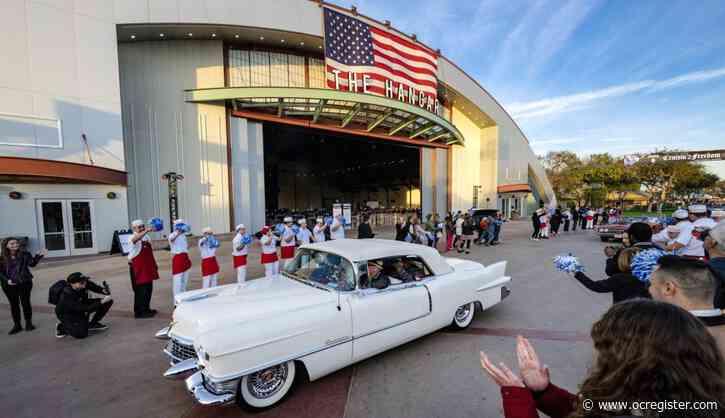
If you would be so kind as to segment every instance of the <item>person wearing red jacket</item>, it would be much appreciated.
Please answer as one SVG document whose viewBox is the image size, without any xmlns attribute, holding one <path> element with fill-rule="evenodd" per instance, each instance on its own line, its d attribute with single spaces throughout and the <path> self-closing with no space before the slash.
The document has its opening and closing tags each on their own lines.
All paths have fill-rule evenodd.
<svg viewBox="0 0 725 418">
<path fill-rule="evenodd" d="M 552 418 L 615 417 L 691 417 L 720 417 L 720 412 L 725 405 L 725 364 L 715 341 L 702 322 L 685 310 L 671 304 L 644 299 L 635 299 L 614 304 L 592 328 L 591 335 L 595 352 L 594 363 L 576 395 L 550 383 L 549 369 L 541 364 L 533 347 L 527 339 L 518 336 L 517 353 L 520 375 L 516 375 L 504 364 L 494 365 L 484 352 L 480 353 L 482 367 L 492 380 L 501 387 L 505 418 L 539 418 L 538 410 Z M 698 401 L 715 402 L 718 407 L 698 411 L 692 416 L 681 410 L 659 410 L 636 408 L 613 410 L 606 408 L 605 402 L 636 402 L 662 403 L 675 401 L 686 402 Z"/>
<path fill-rule="evenodd" d="M 153 290 L 153 281 L 159 279 L 158 268 L 152 249 L 150 237 L 147 235 L 150 230 L 146 226 L 142 220 L 136 220 L 132 222 L 131 250 L 128 255 L 132 287 L 134 294 L 134 313 L 136 318 L 149 318 L 154 316 L 158 312 L 150 307 L 150 303 Z"/>
</svg>

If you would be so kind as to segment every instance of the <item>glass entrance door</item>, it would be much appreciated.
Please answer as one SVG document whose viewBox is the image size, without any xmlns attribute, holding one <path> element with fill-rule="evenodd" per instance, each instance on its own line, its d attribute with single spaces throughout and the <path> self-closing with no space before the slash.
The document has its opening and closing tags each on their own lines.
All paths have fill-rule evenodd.
<svg viewBox="0 0 725 418">
<path fill-rule="evenodd" d="M 37 200 L 37 206 L 41 245 L 48 249 L 48 255 L 52 257 L 88 254 L 97 253 L 94 225 L 93 204 L 92 200 Z"/>
</svg>

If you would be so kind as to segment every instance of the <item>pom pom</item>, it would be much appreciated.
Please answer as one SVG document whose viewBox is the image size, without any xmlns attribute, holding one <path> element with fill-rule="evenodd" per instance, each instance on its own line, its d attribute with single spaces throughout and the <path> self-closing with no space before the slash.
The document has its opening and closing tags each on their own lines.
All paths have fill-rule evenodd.
<svg viewBox="0 0 725 418">
<path fill-rule="evenodd" d="M 191 230 L 190 226 L 188 224 L 182 223 L 178 223 L 174 225 L 174 229 L 177 231 L 184 233 L 189 233 Z"/>
<path fill-rule="evenodd" d="M 219 248 L 220 246 L 220 241 L 213 236 L 208 236 L 206 239 L 206 245 L 210 248 Z"/>
<path fill-rule="evenodd" d="M 554 267 L 559 271 L 569 273 L 583 272 L 584 268 L 579 261 L 578 258 L 573 256 L 570 254 L 568 255 L 561 255 L 554 257 Z"/>
<path fill-rule="evenodd" d="M 149 224 L 154 231 L 159 232 L 157 231 L 162 231 L 164 228 L 164 224 L 162 219 L 156 217 L 149 220 Z"/>
<path fill-rule="evenodd" d="M 300 230 L 299 226 L 295 225 L 293 225 L 291 229 L 292 229 L 293 233 L 296 235 L 298 234 Z"/>
<path fill-rule="evenodd" d="M 252 243 L 252 236 L 248 234 L 245 234 L 242 238 L 242 243 L 246 245 L 248 245 Z"/>
<path fill-rule="evenodd" d="M 280 223 L 275 226 L 275 230 L 276 234 L 281 235 L 284 233 L 285 229 L 285 225 Z"/>
<path fill-rule="evenodd" d="M 331 217 L 325 217 L 324 219 L 324 223 L 329 226 L 330 225 L 332 224 L 333 220 L 333 218 Z"/>
<path fill-rule="evenodd" d="M 643 282 L 649 282 L 651 273 L 655 268 L 660 257 L 667 254 L 665 251 L 658 249 L 648 249 L 637 253 L 632 259 L 631 266 L 631 273 L 638 279 Z"/>
</svg>

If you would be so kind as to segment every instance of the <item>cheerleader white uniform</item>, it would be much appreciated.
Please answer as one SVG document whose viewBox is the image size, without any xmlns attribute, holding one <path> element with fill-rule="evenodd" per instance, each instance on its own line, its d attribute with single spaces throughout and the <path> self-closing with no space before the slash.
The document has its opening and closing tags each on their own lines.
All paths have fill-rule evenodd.
<svg viewBox="0 0 725 418">
<path fill-rule="evenodd" d="M 324 231 L 324 226 L 322 226 L 316 225 L 313 229 L 313 234 L 315 242 L 325 242 L 326 239 Z"/>
<path fill-rule="evenodd" d="M 593 222 L 594 216 L 593 218 L 594 212 L 592 211 L 588 211 L 586 214 L 586 229 L 592 229 L 593 227 Z"/>
<path fill-rule="evenodd" d="M 284 262 L 294 258 L 296 245 L 295 238 L 295 233 L 290 227 L 286 226 L 281 238 L 281 250 L 280 259 Z"/>
<path fill-rule="evenodd" d="M 271 279 L 276 279 L 278 276 L 279 264 L 276 247 L 277 238 L 275 236 L 263 235 L 260 240 L 262 247 L 261 261 L 265 268 L 265 277 Z"/>
<path fill-rule="evenodd" d="M 244 236 L 238 232 L 232 242 L 232 247 L 233 263 L 236 273 L 238 283 L 244 283 L 246 279 L 246 270 L 248 250 L 248 246 L 243 243 Z"/>
<path fill-rule="evenodd" d="M 203 288 L 215 287 L 218 283 L 219 266 L 215 256 L 216 248 L 212 248 L 207 242 L 209 240 L 205 237 L 199 240 L 199 247 L 202 259 L 201 267 L 203 280 Z"/>
<path fill-rule="evenodd" d="M 175 296 L 186 291 L 187 289 L 189 275 L 192 264 L 188 254 L 188 244 L 186 236 L 183 232 L 175 230 L 169 235 L 168 239 L 172 256 L 172 301 L 175 300 Z"/>
</svg>

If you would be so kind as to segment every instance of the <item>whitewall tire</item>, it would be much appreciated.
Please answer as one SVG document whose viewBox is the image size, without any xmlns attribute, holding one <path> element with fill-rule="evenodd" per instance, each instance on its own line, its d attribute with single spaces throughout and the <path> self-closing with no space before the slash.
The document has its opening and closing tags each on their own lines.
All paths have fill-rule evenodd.
<svg viewBox="0 0 725 418">
<path fill-rule="evenodd" d="M 451 325 L 453 329 L 458 329 L 458 330 L 467 328 L 472 322 L 475 315 L 475 304 L 476 303 L 472 302 L 458 307 L 454 314 L 453 320 Z"/>
<path fill-rule="evenodd" d="M 258 410 L 264 409 L 272 406 L 283 400 L 290 392 L 293 386 L 296 375 L 295 361 L 289 361 L 284 363 L 250 374 L 241 378 L 240 382 L 238 400 L 241 407 L 245 409 Z"/>
</svg>

